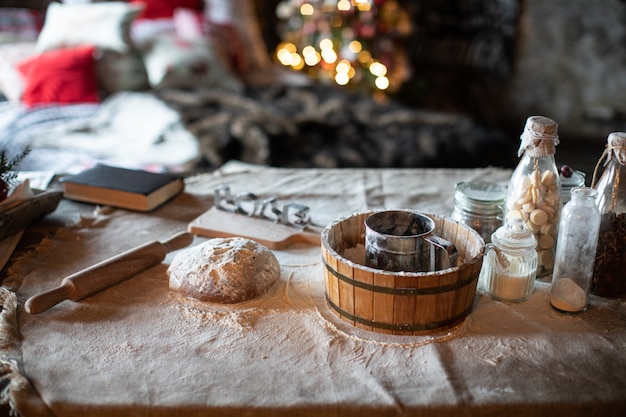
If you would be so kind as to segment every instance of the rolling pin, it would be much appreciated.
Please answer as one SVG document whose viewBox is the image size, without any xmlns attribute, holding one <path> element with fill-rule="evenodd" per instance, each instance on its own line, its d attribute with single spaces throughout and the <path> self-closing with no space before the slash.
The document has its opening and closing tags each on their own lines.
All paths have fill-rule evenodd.
<svg viewBox="0 0 626 417">
<path fill-rule="evenodd" d="M 25 311 L 32 314 L 37 314 L 45 311 L 66 299 L 77 301 L 120 282 L 138 273 L 162 262 L 167 253 L 188 246 L 193 240 L 193 234 L 185 232 L 180 232 L 164 242 L 152 241 L 127 251 L 77 272 L 63 279 L 60 286 L 46 292 L 41 293 L 28 299 L 25 304 Z"/>
</svg>

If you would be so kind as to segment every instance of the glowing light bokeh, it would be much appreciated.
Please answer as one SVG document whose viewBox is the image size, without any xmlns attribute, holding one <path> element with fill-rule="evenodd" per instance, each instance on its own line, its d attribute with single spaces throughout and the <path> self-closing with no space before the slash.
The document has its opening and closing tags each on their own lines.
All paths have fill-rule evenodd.
<svg viewBox="0 0 626 417">
<path fill-rule="evenodd" d="M 302 24 L 301 37 L 287 37 L 288 41 L 279 44 L 275 52 L 277 60 L 283 65 L 298 70 L 304 70 L 313 78 L 330 79 L 339 85 L 344 86 L 351 83 L 372 83 L 369 85 L 380 91 L 388 89 L 391 82 L 388 76 L 389 69 L 381 62 L 373 57 L 369 49 L 373 46 L 367 36 L 363 38 L 360 24 L 371 25 L 370 13 L 376 6 L 372 0 L 309 0 L 302 3 L 283 1 L 277 9 L 277 15 L 287 21 L 291 15 L 294 19 L 299 13 Z M 362 12 L 358 25 L 350 26 L 350 18 Z M 377 30 L 370 26 L 369 30 Z"/>
</svg>

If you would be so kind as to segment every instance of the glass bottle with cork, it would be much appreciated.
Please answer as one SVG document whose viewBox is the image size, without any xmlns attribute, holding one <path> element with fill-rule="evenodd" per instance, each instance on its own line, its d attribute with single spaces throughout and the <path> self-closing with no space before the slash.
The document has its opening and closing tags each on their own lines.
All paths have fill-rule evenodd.
<svg viewBox="0 0 626 417">
<path fill-rule="evenodd" d="M 613 132 L 608 136 L 607 146 L 598 163 L 595 170 L 592 185 L 598 192 L 596 203 L 599 209 L 601 217 L 600 228 L 595 260 L 591 292 L 597 295 L 611 297 L 626 295 L 626 222 L 626 132 Z M 605 158 L 604 170 L 596 184 L 597 171 Z"/>
<path fill-rule="evenodd" d="M 505 206 L 505 219 L 520 218 L 524 220 L 526 226 L 534 235 L 537 242 L 536 252 L 538 256 L 537 277 L 544 277 L 550 275 L 554 266 L 554 254 L 561 210 L 561 186 L 555 158 L 556 146 L 559 142 L 558 133 L 558 124 L 552 119 L 542 116 L 532 116 L 527 119 L 524 130 L 521 136 L 521 142 L 518 154 L 522 158 L 510 178 Z"/>
</svg>

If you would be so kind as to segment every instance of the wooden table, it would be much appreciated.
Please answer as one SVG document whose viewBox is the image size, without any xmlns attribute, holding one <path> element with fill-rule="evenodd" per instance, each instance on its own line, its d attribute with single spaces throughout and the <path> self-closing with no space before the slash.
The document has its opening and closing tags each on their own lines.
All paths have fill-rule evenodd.
<svg viewBox="0 0 626 417">
<path fill-rule="evenodd" d="M 218 172 L 188 179 L 185 193 L 149 215 L 118 210 L 91 215 L 92 206 L 64 203 L 42 223 L 56 233 L 39 233 L 23 256 L 12 260 L 4 283 L 2 321 L 4 337 L 0 352 L 4 374 L 11 382 L 9 396 L 17 410 L 28 416 L 97 416 L 120 415 L 165 416 L 320 416 L 451 416 L 461 415 L 554 416 L 626 416 L 626 308 L 624 300 L 591 296 L 589 311 L 579 315 L 563 315 L 549 307 L 549 282 L 538 281 L 533 296 L 526 302 L 514 304 L 498 302 L 478 292 L 471 315 L 455 328 L 425 336 L 393 336 L 359 329 L 335 316 L 325 302 L 320 247 L 300 243 L 274 252 L 281 264 L 281 280 L 270 292 L 254 300 L 234 305 L 199 303 L 168 289 L 166 270 L 172 254 L 162 264 L 80 302 L 64 301 L 43 314 L 29 315 L 22 308 L 27 297 L 58 284 L 64 276 L 152 239 L 161 240 L 185 228 L 189 222 L 212 206 L 214 188 L 225 183 L 234 193 L 253 192 L 262 198 L 275 197 L 280 201 L 294 201 L 310 206 L 314 223 L 322 225 L 357 211 L 380 208 L 412 208 L 440 215 L 450 214 L 456 181 L 480 179 L 506 183 L 511 171 L 490 168 L 470 170 L 292 170 L 228 164 Z M 65 222 L 79 213 L 86 217 L 72 226 Z M 194 245 L 206 239 L 196 237 Z"/>
</svg>

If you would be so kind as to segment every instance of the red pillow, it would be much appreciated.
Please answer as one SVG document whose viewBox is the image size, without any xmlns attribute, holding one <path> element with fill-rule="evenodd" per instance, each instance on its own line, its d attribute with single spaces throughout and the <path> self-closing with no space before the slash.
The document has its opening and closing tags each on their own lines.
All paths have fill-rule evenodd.
<svg viewBox="0 0 626 417">
<path fill-rule="evenodd" d="M 94 56 L 95 46 L 80 46 L 78 47 L 57 49 L 37 55 L 19 63 L 17 67 L 24 78 L 25 83 L 21 101 L 29 107 L 36 104 L 51 103 L 95 103 L 100 101 L 96 76 Z"/>
<path fill-rule="evenodd" d="M 177 8 L 184 8 L 198 11 L 202 11 L 204 6 L 204 0 L 129 0 L 130 3 L 144 3 L 145 8 L 139 17 L 142 18 L 149 19 L 172 18 L 174 14 L 174 10 Z"/>
</svg>

